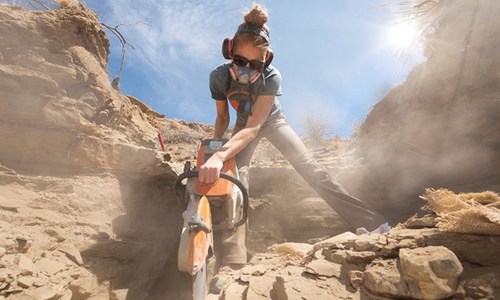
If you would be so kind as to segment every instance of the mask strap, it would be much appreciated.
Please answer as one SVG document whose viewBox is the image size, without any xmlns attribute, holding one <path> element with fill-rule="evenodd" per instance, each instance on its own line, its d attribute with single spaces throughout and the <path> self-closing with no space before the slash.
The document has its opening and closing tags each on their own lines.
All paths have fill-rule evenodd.
<svg viewBox="0 0 500 300">
<path fill-rule="evenodd" d="M 250 83 L 252 84 L 256 81 L 257 81 L 259 77 L 260 77 L 262 73 L 257 71 L 251 79 L 250 77 Z"/>
</svg>

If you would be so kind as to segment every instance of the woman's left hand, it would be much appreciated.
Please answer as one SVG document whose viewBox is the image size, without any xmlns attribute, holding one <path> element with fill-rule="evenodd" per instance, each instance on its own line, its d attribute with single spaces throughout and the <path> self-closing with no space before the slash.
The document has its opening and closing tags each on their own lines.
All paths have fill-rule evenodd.
<svg viewBox="0 0 500 300">
<path fill-rule="evenodd" d="M 217 153 L 215 153 L 199 168 L 198 172 L 199 172 L 198 180 L 203 183 L 212 183 L 219 179 L 219 175 L 220 177 L 220 172 L 223 166 L 223 161 Z"/>
</svg>

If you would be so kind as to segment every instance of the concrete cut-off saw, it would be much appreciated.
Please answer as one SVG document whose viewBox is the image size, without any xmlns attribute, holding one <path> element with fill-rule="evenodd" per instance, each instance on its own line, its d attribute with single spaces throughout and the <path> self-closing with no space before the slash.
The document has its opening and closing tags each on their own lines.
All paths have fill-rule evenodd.
<svg viewBox="0 0 500 300">
<path fill-rule="evenodd" d="M 193 276 L 193 300 L 205 299 L 208 289 L 208 259 L 215 254 L 213 232 L 220 230 L 232 230 L 245 224 L 248 216 L 249 202 L 247 191 L 239 179 L 235 158 L 225 161 L 218 180 L 209 184 L 199 182 L 197 169 L 204 164 L 209 157 L 224 146 L 227 140 L 223 139 L 207 139 L 202 142 L 198 152 L 196 168 L 192 168 L 190 162 L 186 162 L 184 166 L 184 172 L 177 177 L 174 189 L 176 194 L 187 207 L 183 214 L 184 223 L 181 234 L 178 252 L 178 267 L 180 271 L 187 272 Z"/>
</svg>

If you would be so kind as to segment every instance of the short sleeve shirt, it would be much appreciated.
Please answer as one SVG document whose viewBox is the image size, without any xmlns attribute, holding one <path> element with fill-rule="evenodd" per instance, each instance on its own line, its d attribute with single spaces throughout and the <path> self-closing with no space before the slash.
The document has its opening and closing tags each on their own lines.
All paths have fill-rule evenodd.
<svg viewBox="0 0 500 300">
<path fill-rule="evenodd" d="M 251 111 L 251 107 L 250 94 L 254 102 L 258 96 L 269 95 L 275 96 L 272 108 L 266 122 L 271 120 L 280 115 L 282 110 L 277 96 L 281 96 L 281 74 L 276 68 L 271 65 L 265 69 L 262 76 L 255 82 L 249 85 L 244 85 L 232 80 L 229 74 L 229 69 L 232 63 L 226 63 L 219 66 L 210 73 L 210 88 L 211 96 L 214 100 L 223 101 L 229 101 L 232 106 L 237 110 L 237 124 L 246 124 L 249 115 Z M 239 106 L 244 104 L 244 108 Z"/>
</svg>

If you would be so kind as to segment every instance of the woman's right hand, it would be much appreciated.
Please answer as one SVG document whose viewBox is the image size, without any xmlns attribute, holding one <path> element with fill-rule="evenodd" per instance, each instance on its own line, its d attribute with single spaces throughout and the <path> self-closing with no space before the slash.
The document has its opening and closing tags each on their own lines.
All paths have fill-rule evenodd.
<svg viewBox="0 0 500 300">
<path fill-rule="evenodd" d="M 201 183 L 205 183 L 207 184 L 215 182 L 220 176 L 220 172 L 223 166 L 223 161 L 216 151 L 199 169 L 198 172 L 199 172 L 198 179 Z"/>
</svg>

